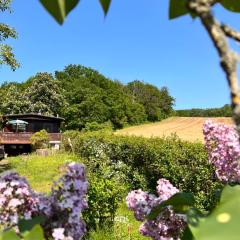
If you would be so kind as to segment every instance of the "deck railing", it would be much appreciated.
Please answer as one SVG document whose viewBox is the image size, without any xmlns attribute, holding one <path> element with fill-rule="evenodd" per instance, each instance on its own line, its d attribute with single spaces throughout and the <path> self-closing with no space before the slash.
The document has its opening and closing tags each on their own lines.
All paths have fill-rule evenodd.
<svg viewBox="0 0 240 240">
<path fill-rule="evenodd" d="M 0 144 L 30 144 L 30 140 L 31 136 L 35 133 L 31 133 L 23 132 L 25 133 L 19 132 L 20 133 L 6 132 L 0 132 Z M 50 141 L 61 141 L 61 133 L 49 133 L 48 132 Z"/>
</svg>

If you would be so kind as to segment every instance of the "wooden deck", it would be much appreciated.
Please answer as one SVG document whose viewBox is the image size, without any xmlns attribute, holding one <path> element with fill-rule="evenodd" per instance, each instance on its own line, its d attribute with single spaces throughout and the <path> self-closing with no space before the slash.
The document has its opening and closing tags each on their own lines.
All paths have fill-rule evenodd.
<svg viewBox="0 0 240 240">
<path fill-rule="evenodd" d="M 4 132 L 0 132 L 0 144 L 30 144 L 30 139 L 33 134 L 33 133 L 21 133 Z M 61 133 L 49 133 L 50 142 L 51 141 L 61 141 Z"/>
</svg>

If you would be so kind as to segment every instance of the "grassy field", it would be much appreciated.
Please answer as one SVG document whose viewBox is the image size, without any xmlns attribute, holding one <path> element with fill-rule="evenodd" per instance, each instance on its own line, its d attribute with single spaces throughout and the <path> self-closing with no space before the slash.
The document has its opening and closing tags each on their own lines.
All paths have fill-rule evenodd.
<svg viewBox="0 0 240 240">
<path fill-rule="evenodd" d="M 171 134 L 175 134 L 184 140 L 190 141 L 192 142 L 199 141 L 203 142 L 202 126 L 204 122 L 208 119 L 218 122 L 226 124 L 232 124 L 232 119 L 225 117 L 214 118 L 192 117 L 173 117 L 159 122 L 130 127 L 120 130 L 116 131 L 116 134 L 125 135 L 131 135 L 149 137 L 157 137 L 170 136 Z"/>
<path fill-rule="evenodd" d="M 16 170 L 21 176 L 25 176 L 29 182 L 32 188 L 36 191 L 46 193 L 50 192 L 53 181 L 58 179 L 63 173 L 63 169 L 62 166 L 67 163 L 74 161 L 77 162 L 82 162 L 79 158 L 74 155 L 71 155 L 64 153 L 60 154 L 56 154 L 52 156 L 44 157 L 38 156 L 35 154 L 28 155 L 26 156 L 10 157 L 6 160 L 0 161 L 0 172 L 11 169 L 12 170 Z M 116 220 L 112 231 L 102 230 L 95 231 L 90 233 L 89 240 L 106 240 L 110 239 L 117 240 L 143 240 L 148 238 L 142 236 L 138 233 L 138 229 L 141 223 L 136 221 L 133 216 L 133 213 L 127 209 L 125 202 L 122 202 L 119 207 L 116 216 Z"/>
</svg>

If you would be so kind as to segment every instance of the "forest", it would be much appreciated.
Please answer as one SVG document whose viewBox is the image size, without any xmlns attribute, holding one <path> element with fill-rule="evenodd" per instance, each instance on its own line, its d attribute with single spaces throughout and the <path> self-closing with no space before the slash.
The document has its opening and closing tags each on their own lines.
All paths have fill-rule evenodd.
<svg viewBox="0 0 240 240">
<path fill-rule="evenodd" d="M 65 122 L 64 129 L 68 129 L 80 130 L 92 123 L 98 126 L 100 124 L 107 125 L 114 129 L 118 129 L 128 125 L 134 125 L 150 121 L 159 121 L 168 117 L 173 114 L 173 107 L 175 100 L 169 93 L 168 89 L 165 86 L 160 89 L 153 85 L 137 80 L 131 82 L 125 85 L 119 81 L 114 81 L 104 76 L 96 70 L 79 65 L 68 65 L 61 71 L 55 71 L 54 76 L 49 73 L 39 73 L 31 77 L 24 82 L 20 83 L 14 82 L 6 82 L 1 85 L 0 90 L 1 99 L 0 108 L 1 115 L 5 114 L 38 113 L 47 115 L 60 116 L 65 118 Z"/>
</svg>

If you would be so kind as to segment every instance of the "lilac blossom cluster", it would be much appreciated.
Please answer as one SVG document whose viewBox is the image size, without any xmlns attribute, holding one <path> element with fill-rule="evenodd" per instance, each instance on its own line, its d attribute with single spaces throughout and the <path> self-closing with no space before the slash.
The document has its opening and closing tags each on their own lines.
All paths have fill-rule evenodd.
<svg viewBox="0 0 240 240">
<path fill-rule="evenodd" d="M 35 193 L 30 187 L 25 178 L 19 176 L 17 173 L 9 172 L 0 177 L 0 223 L 7 227 L 11 227 L 15 226 L 20 218 L 30 219 L 36 216 L 42 215 L 45 216 L 46 220 L 44 224 L 42 224 L 46 239 L 50 238 L 56 240 L 77 240 L 81 239 L 86 231 L 86 227 L 84 222 L 81 218 L 82 211 L 87 208 L 86 194 L 88 186 L 85 174 L 85 169 L 83 165 L 74 163 L 72 163 L 67 166 L 67 172 L 55 183 L 49 196 Z"/>
<path fill-rule="evenodd" d="M 233 127 L 222 124 L 212 122 L 207 120 L 203 126 L 203 130 L 206 148 L 208 152 L 208 156 L 209 162 L 213 164 L 215 168 L 215 172 L 218 179 L 224 183 L 240 183 L 240 166 L 239 162 L 240 158 L 240 147 L 239 136 L 235 128 Z"/>
<path fill-rule="evenodd" d="M 52 192 L 51 198 L 53 215 L 51 217 L 54 222 L 55 219 L 57 228 L 65 229 L 64 235 L 68 236 L 68 240 L 72 239 L 75 240 L 81 239 L 86 231 L 85 222 L 80 218 L 83 210 L 87 208 L 87 204 L 86 195 L 88 187 L 88 183 L 86 180 L 84 165 L 72 163 L 68 165 L 68 170 L 66 174 L 55 183 Z M 56 238 L 56 228 L 53 236 L 56 240 L 60 240 L 65 239 L 60 237 Z"/>
<path fill-rule="evenodd" d="M 175 214 L 171 206 L 165 207 L 163 211 L 158 215 L 156 219 L 152 220 L 145 220 L 147 215 L 150 213 L 153 208 L 169 198 L 180 191 L 172 185 L 168 180 L 164 179 L 159 179 L 157 189 L 158 196 L 144 192 L 141 189 L 132 191 L 129 193 L 126 199 L 127 203 L 129 209 L 134 211 L 134 215 L 137 220 L 143 222 L 139 230 L 141 234 L 145 236 L 150 237 L 155 240 L 165 240 L 178 239 L 186 226 L 186 220 L 185 216 L 179 214 Z"/>
<path fill-rule="evenodd" d="M 16 173 L 12 172 L 7 172 L 1 176 L 0 181 L 0 224 L 6 227 L 15 226 L 18 222 L 19 218 L 29 219 L 38 213 L 38 198 L 36 194 L 32 191 L 28 183 L 25 178 L 21 177 Z"/>
</svg>

